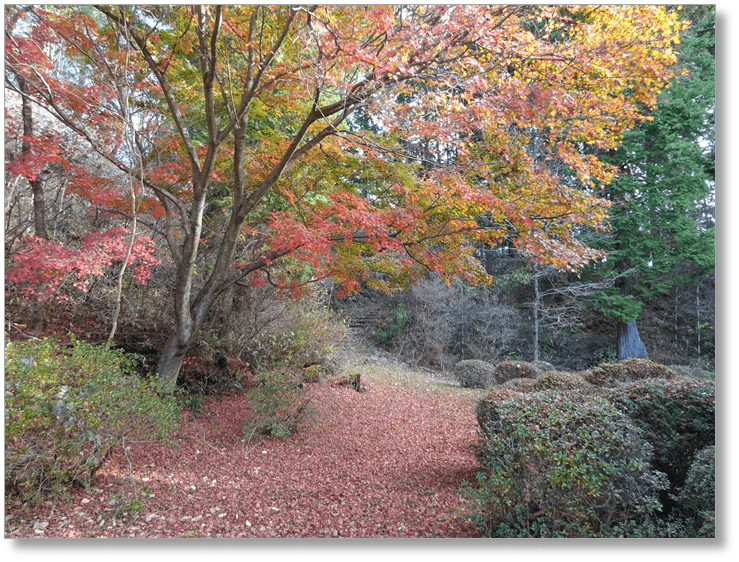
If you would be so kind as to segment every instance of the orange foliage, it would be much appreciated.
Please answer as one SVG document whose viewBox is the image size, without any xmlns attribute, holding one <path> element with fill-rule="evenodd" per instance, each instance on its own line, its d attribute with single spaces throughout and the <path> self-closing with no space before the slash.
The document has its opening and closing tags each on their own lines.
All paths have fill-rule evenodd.
<svg viewBox="0 0 739 562">
<path fill-rule="evenodd" d="M 616 172 L 596 158 L 598 153 L 618 146 L 626 130 L 644 117 L 669 78 L 680 25 L 661 5 L 566 6 L 455 6 L 326 5 L 310 8 L 246 5 L 197 8 L 179 6 L 85 10 L 72 8 L 38 9 L 26 16 L 30 31 L 6 39 L 6 63 L 30 82 L 36 99 L 124 171 L 135 172 L 122 156 L 121 67 L 127 66 L 146 171 L 146 184 L 153 194 L 139 210 L 172 223 L 175 234 L 194 232 L 187 220 L 196 221 L 206 206 L 193 203 L 217 183 L 232 197 L 226 210 L 258 247 L 250 262 L 239 262 L 244 273 L 269 267 L 273 258 L 293 254 L 313 268 L 312 277 L 332 275 L 351 291 L 363 277 L 383 289 L 406 284 L 427 271 L 484 284 L 489 279 L 472 255 L 480 244 L 497 244 L 506 236 L 535 260 L 572 270 L 602 255 L 578 242 L 575 233 L 581 227 L 603 228 L 608 206 L 596 193 Z M 42 45 L 57 45 L 77 73 L 63 74 Z M 100 204 L 115 206 L 114 198 L 104 187 L 88 185 Z M 164 214 L 165 202 L 193 212 Z M 121 48 L 127 25 L 131 50 Z M 278 198 L 265 204 L 268 192 Z"/>
</svg>

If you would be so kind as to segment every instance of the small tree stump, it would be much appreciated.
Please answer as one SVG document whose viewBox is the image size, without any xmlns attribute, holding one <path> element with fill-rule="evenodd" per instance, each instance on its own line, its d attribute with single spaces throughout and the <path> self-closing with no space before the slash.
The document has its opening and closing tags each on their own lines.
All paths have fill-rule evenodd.
<svg viewBox="0 0 739 562">
<path fill-rule="evenodd" d="M 355 373 L 356 374 L 351 374 L 346 377 L 342 377 L 335 381 L 333 384 L 337 386 L 349 386 L 358 392 L 366 392 L 366 388 L 361 385 L 361 378 L 359 374 Z"/>
</svg>

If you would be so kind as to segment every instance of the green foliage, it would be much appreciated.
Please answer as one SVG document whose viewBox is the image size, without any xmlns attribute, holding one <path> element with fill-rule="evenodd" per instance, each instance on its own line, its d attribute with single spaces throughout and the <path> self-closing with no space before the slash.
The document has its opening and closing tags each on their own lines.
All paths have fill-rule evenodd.
<svg viewBox="0 0 739 562">
<path fill-rule="evenodd" d="M 701 450 L 715 444 L 715 382 L 706 380 L 657 380 L 639 381 L 613 389 L 609 397 L 614 406 L 629 416 L 634 422 L 643 438 L 651 444 L 654 450 L 653 468 L 667 474 L 673 495 L 684 486 L 696 454 Z"/>
<path fill-rule="evenodd" d="M 541 377 L 537 379 L 533 387 L 536 391 L 551 390 L 589 392 L 593 392 L 597 389 L 589 383 L 579 374 L 559 371 L 547 371 Z"/>
<path fill-rule="evenodd" d="M 715 355 L 715 332 L 712 326 L 708 323 L 702 323 L 697 326 L 697 331 L 699 335 L 701 344 L 701 353 L 707 355 Z"/>
<path fill-rule="evenodd" d="M 307 383 L 315 383 L 320 382 L 323 374 L 323 370 L 320 366 L 316 365 L 311 365 L 303 370 L 302 376 L 302 380 Z"/>
<path fill-rule="evenodd" d="M 288 303 L 288 314 L 283 322 L 267 329 L 257 340 L 252 351 L 256 365 L 264 369 L 282 366 L 306 366 L 325 363 L 333 351 L 336 343 L 342 340 L 346 332 L 346 326 L 335 319 L 327 308 L 314 306 L 309 302 Z"/>
<path fill-rule="evenodd" d="M 663 474 L 650 469 L 651 447 L 641 439 L 635 426 L 606 400 L 597 396 L 584 397 L 577 393 L 542 392 L 521 395 L 511 391 L 495 391 L 478 403 L 477 414 L 482 434 L 478 454 L 483 470 L 478 474 L 476 486 L 468 486 L 462 491 L 471 501 L 470 519 L 489 537 L 610 537 L 633 536 L 649 520 L 652 513 L 661 507 L 656 494 L 668 485 Z"/>
<path fill-rule="evenodd" d="M 511 270 L 503 274 L 496 275 L 493 282 L 498 287 L 504 289 L 513 290 L 522 288 L 530 284 L 532 281 L 534 273 L 532 269 L 528 267 L 520 267 Z"/>
<path fill-rule="evenodd" d="M 204 405 L 203 396 L 199 394 L 193 394 L 185 397 L 182 402 L 185 407 L 196 417 L 202 412 Z"/>
<path fill-rule="evenodd" d="M 648 379 L 674 379 L 676 375 L 673 369 L 646 359 L 629 358 L 613 363 L 604 363 L 599 365 L 586 374 L 585 378 L 589 383 L 602 388 L 612 388 L 624 383 Z"/>
<path fill-rule="evenodd" d="M 459 362 L 455 365 L 454 374 L 455 377 L 463 388 L 484 388 L 489 385 L 496 383 L 495 374 L 496 367 L 492 364 L 484 361 L 471 359 L 473 360 L 464 360 Z"/>
<path fill-rule="evenodd" d="M 597 293 L 594 305 L 599 308 L 602 314 L 606 316 L 627 324 L 637 318 L 642 308 L 642 302 L 638 300 L 632 295 L 620 295 L 617 288 L 611 288 Z"/>
<path fill-rule="evenodd" d="M 253 413 L 251 418 L 244 420 L 244 434 L 248 439 L 255 435 L 272 436 L 283 439 L 295 432 L 301 423 L 315 414 L 314 410 L 308 406 L 311 396 L 305 397 L 305 387 L 288 370 L 272 370 L 260 374 L 257 378 L 259 384 L 249 397 L 249 403 Z"/>
<path fill-rule="evenodd" d="M 71 484 L 86 486 L 114 449 L 126 441 L 136 440 L 165 439 L 178 425 L 179 411 L 174 397 L 160 397 L 158 383 L 142 379 L 133 373 L 131 358 L 119 350 L 78 342 L 73 337 L 71 350 L 59 345 L 50 339 L 22 343 L 6 342 L 5 354 L 5 480 L 25 500 L 38 500 L 48 493 L 61 493 Z"/>
<path fill-rule="evenodd" d="M 640 531 L 640 535 L 646 537 L 681 538 L 715 538 L 715 447 L 707 447 L 697 454 L 691 466 L 685 486 L 677 495 L 670 494 L 670 500 L 676 504 L 668 515 L 647 522 Z"/>
<path fill-rule="evenodd" d="M 688 472 L 685 485 L 674 498 L 677 503 L 677 507 L 671 517 L 672 520 L 682 523 L 684 530 L 680 536 L 687 537 L 715 537 L 715 445 L 703 449 L 696 454 Z"/>
<path fill-rule="evenodd" d="M 605 348 L 601 349 L 597 355 L 597 360 L 598 364 L 609 363 L 618 363 L 618 352 L 617 347 L 614 343 Z"/>
<path fill-rule="evenodd" d="M 413 313 L 399 305 L 395 309 L 384 330 L 373 330 L 372 335 L 381 343 L 387 343 L 395 339 L 397 335 L 413 321 Z"/>
<path fill-rule="evenodd" d="M 116 507 L 114 517 L 121 520 L 128 520 L 135 519 L 147 508 L 145 500 L 152 495 L 149 487 L 144 485 L 139 494 L 134 491 L 130 492 L 123 491 L 115 495 L 111 498 L 112 504 Z"/>
<path fill-rule="evenodd" d="M 605 268 L 622 272 L 636 268 L 623 288 L 639 297 L 665 293 L 672 287 L 683 264 L 690 263 L 706 272 L 715 268 L 715 240 L 713 195 L 715 179 L 715 7 L 706 6 L 690 12 L 691 26 L 681 34 L 681 43 L 678 49 L 677 75 L 663 92 L 650 118 L 625 133 L 622 146 L 607 155 L 604 160 L 619 167 L 622 173 L 603 192 L 613 203 L 610 218 L 611 230 L 600 246 L 610 252 Z M 636 317 L 615 294 L 607 294 L 601 301 L 603 310 L 627 324 Z"/>
</svg>

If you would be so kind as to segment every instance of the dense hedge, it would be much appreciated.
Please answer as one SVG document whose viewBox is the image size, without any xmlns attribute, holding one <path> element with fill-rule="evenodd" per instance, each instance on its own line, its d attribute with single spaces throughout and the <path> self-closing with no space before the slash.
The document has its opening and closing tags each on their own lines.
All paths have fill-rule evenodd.
<svg viewBox="0 0 739 562">
<path fill-rule="evenodd" d="M 552 370 L 546 372 L 538 379 L 533 387 L 534 390 L 550 390 L 573 391 L 578 391 L 582 393 L 594 393 L 596 388 L 585 380 L 580 374 Z"/>
<path fill-rule="evenodd" d="M 639 536 L 654 511 L 660 508 L 657 493 L 668 485 L 664 475 L 650 468 L 652 447 L 640 437 L 632 421 L 604 398 L 594 395 L 585 397 L 579 393 L 549 391 L 526 394 L 501 389 L 489 394 L 478 403 L 477 416 L 481 431 L 478 455 L 483 470 L 478 475 L 476 486 L 469 486 L 463 491 L 470 500 L 470 519 L 489 537 L 602 537 Z"/>
<path fill-rule="evenodd" d="M 159 396 L 157 384 L 133 374 L 131 360 L 123 352 L 103 346 L 94 346 L 73 340 L 71 348 L 60 346 L 50 339 L 24 343 L 7 342 L 5 348 L 5 472 L 6 492 L 15 492 L 25 500 L 38 500 L 50 493 L 61 493 L 71 484 L 86 486 L 114 448 L 134 439 L 164 439 L 179 423 L 179 411 L 175 398 Z"/>
<path fill-rule="evenodd" d="M 602 363 L 588 372 L 585 377 L 589 383 L 599 387 L 608 388 L 617 387 L 622 384 L 641 380 L 658 378 L 668 380 L 676 377 L 675 372 L 668 367 L 651 361 L 647 359 L 640 359 L 632 358 L 622 360 L 616 363 Z"/>
<path fill-rule="evenodd" d="M 677 522 L 683 527 L 676 529 L 675 536 L 690 537 L 715 537 L 715 447 L 711 446 L 703 449 L 696 454 L 687 475 L 685 485 L 674 497 L 676 508 L 671 516 L 672 521 Z"/>
<path fill-rule="evenodd" d="M 483 388 L 496 383 L 495 376 L 496 367 L 492 364 L 481 360 L 464 360 L 457 363 L 454 370 L 454 375 L 462 388 Z"/>
<path fill-rule="evenodd" d="M 577 375 L 550 371 L 523 388 L 507 384 L 486 394 L 476 405 L 481 437 L 477 450 L 482 469 L 476 485 L 463 490 L 471 500 L 470 518 L 489 537 L 599 537 L 622 536 L 664 537 L 715 537 L 715 384 L 710 380 L 686 380 L 668 373 L 668 378 L 647 378 L 667 373 L 650 362 L 622 363 L 599 370 L 600 390 Z M 617 380 L 632 380 L 626 383 L 611 385 Z"/>
<path fill-rule="evenodd" d="M 674 490 L 684 485 L 688 471 L 695 455 L 699 450 L 715 444 L 715 382 L 706 380 L 671 380 L 652 379 L 631 383 L 612 390 L 608 397 L 614 405 L 633 419 L 641 434 L 654 448 L 654 467 L 667 474 Z"/>
<path fill-rule="evenodd" d="M 696 455 L 702 450 L 715 445 L 715 382 L 707 380 L 673 380 L 651 379 L 623 385 L 609 391 L 609 400 L 633 420 L 643 438 L 651 444 L 654 450 L 652 467 L 666 474 L 670 482 L 669 496 L 665 491 L 663 498 L 667 513 L 678 505 L 676 498 L 685 485 Z"/>
</svg>

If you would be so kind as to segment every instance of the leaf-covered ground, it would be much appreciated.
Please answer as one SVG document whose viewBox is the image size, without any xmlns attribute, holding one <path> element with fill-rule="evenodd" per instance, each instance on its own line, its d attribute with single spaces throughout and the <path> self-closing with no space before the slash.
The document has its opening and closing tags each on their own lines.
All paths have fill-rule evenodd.
<svg viewBox="0 0 739 562">
<path fill-rule="evenodd" d="M 248 407 L 245 395 L 209 399 L 197 419 L 186 413 L 174 447 L 150 443 L 131 443 L 128 452 L 118 451 L 96 477 L 91 489 L 74 489 L 69 501 L 32 507 L 11 502 L 6 506 L 5 537 L 88 537 L 227 537 L 473 537 L 477 531 L 462 517 L 463 500 L 457 491 L 465 479 L 473 479 L 477 469 L 471 445 L 476 437 L 475 392 L 461 389 L 433 373 L 414 372 L 381 356 L 343 352 L 343 368 L 360 374 L 366 393 L 334 385 L 330 379 L 310 386 L 317 418 L 288 439 L 245 439 L 242 430 Z M 138 511 L 127 501 L 149 493 Z"/>
</svg>

